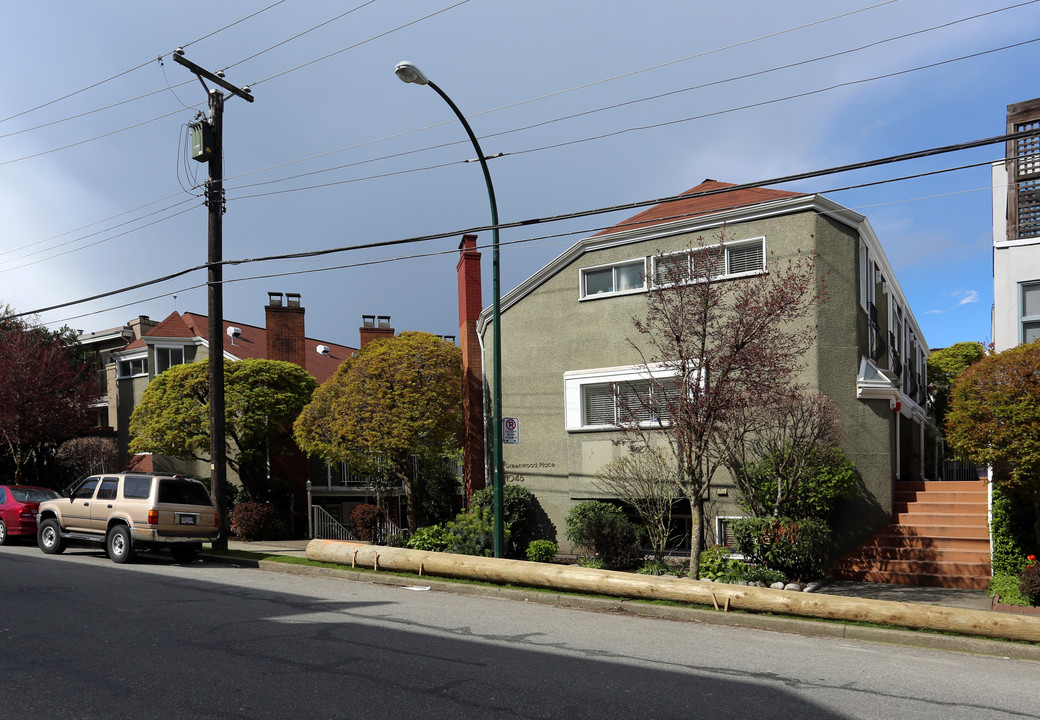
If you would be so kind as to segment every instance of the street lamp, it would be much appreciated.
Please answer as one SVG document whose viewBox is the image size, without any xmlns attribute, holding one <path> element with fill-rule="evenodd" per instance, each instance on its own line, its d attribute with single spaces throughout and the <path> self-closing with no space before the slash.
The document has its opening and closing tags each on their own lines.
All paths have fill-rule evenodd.
<svg viewBox="0 0 1040 720">
<path fill-rule="evenodd" d="M 425 76 L 419 68 L 409 61 L 401 61 L 395 68 L 395 73 L 403 82 L 429 86 L 447 103 L 464 127 L 473 146 L 484 175 L 491 208 L 492 232 L 492 274 L 493 294 L 492 321 L 494 326 L 492 379 L 492 461 L 493 465 L 492 476 L 494 499 L 494 557 L 503 557 L 505 548 L 503 518 L 503 487 L 504 471 L 502 451 L 502 401 L 501 368 L 500 277 L 498 213 L 494 190 L 486 158 L 472 129 L 464 116 L 444 91 Z"/>
</svg>

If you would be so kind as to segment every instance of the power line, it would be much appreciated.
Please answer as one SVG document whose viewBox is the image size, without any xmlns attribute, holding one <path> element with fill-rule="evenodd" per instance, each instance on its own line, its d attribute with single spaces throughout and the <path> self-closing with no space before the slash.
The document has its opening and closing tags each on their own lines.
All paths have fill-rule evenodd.
<svg viewBox="0 0 1040 720">
<path fill-rule="evenodd" d="M 373 41 L 453 9 L 469 2 L 469 0 L 461 0 L 454 4 L 376 35 L 309 61 L 249 84 L 253 87 L 325 60 Z"/>
<path fill-rule="evenodd" d="M 222 260 L 221 265 L 242 265 L 260 262 L 312 258 L 352 251 L 410 244 L 491 230 L 495 227 L 502 229 L 518 228 L 641 208 L 645 207 L 769 186 L 781 185 L 797 181 L 940 155 L 1038 136 L 1040 131 L 1031 130 L 932 148 L 849 164 L 729 186 L 722 188 L 645 200 L 506 223 L 500 223 L 496 226 L 482 226 L 392 240 L 372 242 L 349 246 L 234 260 Z M 37 314 L 120 294 L 173 279 L 194 271 L 209 268 L 208 263 L 150 280 L 92 296 L 8 316 L 14 318 Z"/>
<path fill-rule="evenodd" d="M 71 249 L 42 258 L 11 267 L 0 269 L 0 274 L 24 268 L 44 262 L 116 239 L 166 221 L 195 209 L 193 206 L 167 216 L 115 235 L 97 240 L 81 247 Z M 90 235 L 37 251 L 28 255 L 17 258 L 14 261 L 52 250 L 108 231 L 114 228 L 110 228 Z M 186 200 L 145 216 L 154 215 L 190 201 Z M 137 218 L 117 226 L 138 222 L 141 218 Z"/>
<path fill-rule="evenodd" d="M 351 263 L 300 270 L 295 270 L 222 280 L 227 284 L 356 268 L 402 261 L 457 254 L 458 250 L 454 249 L 442 250 L 366 260 Z M 855 185 L 821 190 L 814 194 L 827 195 L 864 187 L 902 181 L 929 175 L 934 175 L 992 164 L 993 160 L 977 163 Z M 148 297 L 56 320 L 49 324 L 63 323 L 84 317 L 119 309 L 205 287 L 207 283 L 200 283 L 195 285 L 179 288 Z M 502 246 L 514 246 L 525 245 L 544 240 L 554 240 L 581 235 L 586 235 L 608 229 L 625 227 L 626 223 L 615 225 L 601 225 L 558 233 L 536 236 L 501 242 Z M 846 208 L 855 211 L 874 207 L 933 199 L 983 191 L 991 191 L 993 187 L 988 186 L 948 193 Z M 834 216 L 836 212 L 815 210 L 817 215 Z M 687 215 L 677 215 L 670 217 L 662 217 L 657 220 L 681 219 Z M 488 249 L 490 245 L 477 245 L 477 249 Z M 718 208 L 723 210 L 736 208 L 740 205 Z M 631 223 L 636 226 L 646 223 Z"/>
<path fill-rule="evenodd" d="M 222 71 L 226 71 L 237 66 L 262 55 L 319 29 L 331 23 L 355 12 L 369 5 L 373 4 L 377 0 L 369 0 L 362 4 L 322 22 L 310 28 L 277 43 L 263 50 L 259 51 L 225 67 Z"/>
<path fill-rule="evenodd" d="M 764 106 L 815 95 L 843 88 L 898 76 L 990 54 L 1020 47 L 1038 42 L 1039 37 L 1004 46 L 911 68 L 852 81 L 848 81 L 817 89 L 703 114 L 664 122 L 632 127 L 597 135 L 503 154 L 508 155 L 526 154 L 575 145 L 634 132 L 660 128 Z"/>
<path fill-rule="evenodd" d="M 627 128 L 609 133 L 518 151 L 502 153 L 501 155 L 524 154 L 602 139 L 630 132 L 653 129 L 801 98 L 863 83 L 871 82 L 1011 49 L 1040 40 L 1035 39 L 881 75 L 842 83 L 801 93 L 656 124 Z M 761 75 L 855 52 L 889 42 L 909 37 L 1012 8 L 1035 3 L 1040 0 L 1027 0 L 1027 2 L 902 35 L 889 38 L 855 48 L 781 66 L 771 68 L 599 108 L 485 135 L 484 138 L 499 137 L 612 109 Z M 468 144 L 464 139 L 419 149 L 391 154 L 267 181 L 237 186 L 230 189 L 240 189 L 272 184 L 344 169 L 447 147 Z M 289 189 L 281 192 L 297 192 L 307 189 L 316 189 L 422 170 L 421 169 L 384 174 Z M 324 156 L 320 154 L 303 159 L 240 174 L 228 179 L 233 179 Z M 407 134 L 404 133 L 332 151 L 329 154 L 357 148 Z M 267 196 L 278 192 L 245 195 L 235 199 Z"/>
<path fill-rule="evenodd" d="M 1008 6 L 984 13 L 962 18 L 939 25 L 886 39 L 851 49 L 790 64 L 778 67 L 770 68 L 756 72 L 734 77 L 728 79 L 682 89 L 663 94 L 640 99 L 634 100 L 603 108 L 599 108 L 561 118 L 557 118 L 540 123 L 497 133 L 489 135 L 488 137 L 495 137 L 525 130 L 531 129 L 538 126 L 578 117 L 596 112 L 654 99 L 668 95 L 692 90 L 712 85 L 731 81 L 788 68 L 798 65 L 816 61 L 854 52 L 870 47 L 895 40 L 900 39 L 964 22 L 1011 9 L 1013 9 L 1032 4 L 1040 0 L 1027 0 L 1026 2 L 1022 2 L 1015 5 Z M 993 49 L 972 55 L 952 59 L 929 65 L 908 69 L 885 75 L 853 81 L 829 87 L 794 95 L 761 102 L 729 109 L 723 110 L 683 119 L 670 121 L 653 125 L 625 129 L 602 135 L 574 140 L 563 143 L 516 151 L 508 154 L 523 154 L 537 151 L 545 149 L 554 149 L 561 146 L 579 143 L 609 137 L 618 134 L 641 130 L 651 129 L 681 122 L 687 122 L 712 116 L 725 113 L 734 112 L 759 106 L 801 97 L 812 94 L 824 92 L 849 85 L 862 82 L 868 82 L 897 75 L 902 73 L 906 73 L 928 68 L 948 62 L 953 62 L 974 57 L 991 52 L 996 52 L 1018 46 L 1017 44 L 1000 48 Z M 386 159 L 394 158 L 425 151 L 440 148 L 461 144 L 463 141 L 455 141 L 425 148 L 417 150 L 402 152 L 371 159 L 308 172 L 290 176 L 285 178 L 239 186 L 238 189 L 274 184 L 300 178 L 347 168 L 370 163 Z M 443 163 L 409 170 L 401 171 L 390 173 L 384 173 L 371 176 L 308 186 L 269 193 L 258 193 L 241 196 L 235 199 L 247 199 L 281 193 L 290 192 L 299 192 L 304 190 L 324 188 L 340 184 L 354 183 L 364 180 L 376 179 L 388 177 L 395 175 L 421 171 L 448 166 L 455 163 Z M 146 123 L 140 123 L 116 131 L 58 148 L 33 155 L 4 162 L 0 162 L 0 165 L 22 160 L 75 146 L 83 143 L 137 127 Z M 889 3 L 886 2 L 856 11 L 814 22 L 807 25 L 800 26 L 762 37 L 737 43 L 737 45 L 749 43 L 764 38 L 821 23 L 841 17 L 860 12 L 864 10 L 875 8 Z M 337 152 L 352 148 L 343 148 L 329 153 L 325 153 L 304 158 L 298 161 L 292 161 L 278 165 L 262 169 L 268 170 L 290 164 Z M 312 30 L 326 24 L 342 16 L 342 14 L 311 29 Z M 351 147 L 356 148 L 368 144 L 382 141 L 376 140 L 368 143 L 363 143 Z M 258 172 L 263 170 L 259 170 L 248 173 L 244 173 L 235 177 L 241 177 Z M 241 22 L 254 16 L 259 13 L 255 13 L 237 22 Z M 691 57 L 698 57 L 707 53 L 715 52 L 717 51 L 708 51 Z M 281 3 L 274 3 L 263 10 L 269 9 Z M 309 30 L 294 36 L 294 38 L 311 31 Z M 398 137 L 407 133 L 402 133 L 391 137 Z M 12 251 L 8 251 L 0 254 L 1 255 Z M 673 61 L 674 62 L 681 62 L 681 60 Z M 156 118 L 152 120 L 157 120 L 162 118 Z M 226 29 L 229 25 L 221 29 Z M 1025 42 L 1035 42 L 1035 40 Z M 163 118 L 170 116 L 164 115 Z M 177 86 L 185 84 L 182 83 Z"/>
<path fill-rule="evenodd" d="M 0 123 L 6 122 L 49 106 L 83 93 L 117 79 L 151 64 L 155 60 L 149 60 L 135 66 L 87 86 L 31 108 L 0 119 Z M 276 2 L 247 16 L 180 46 L 185 47 L 195 44 L 254 17 L 286 1 L 278 0 Z M 171 54 L 172 51 L 159 56 L 160 59 Z"/>
</svg>

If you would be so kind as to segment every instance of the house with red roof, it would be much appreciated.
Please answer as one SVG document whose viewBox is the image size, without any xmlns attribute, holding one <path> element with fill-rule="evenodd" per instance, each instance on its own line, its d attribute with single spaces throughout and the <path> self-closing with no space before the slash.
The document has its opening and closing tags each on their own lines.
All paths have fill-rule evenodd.
<svg viewBox="0 0 1040 720">
<path fill-rule="evenodd" d="M 105 379 L 107 412 L 98 413 L 116 436 L 126 467 L 144 471 L 180 472 L 203 478 L 210 477 L 209 466 L 203 462 L 189 462 L 146 454 L 132 456 L 128 454 L 130 417 L 151 380 L 173 365 L 205 361 L 214 346 L 214 339 L 210 338 L 207 315 L 174 311 L 159 323 L 142 316 L 123 329 L 81 335 L 90 343 L 104 349 Z M 356 348 L 306 336 L 304 311 L 299 294 L 270 292 L 265 310 L 266 328 L 224 320 L 219 341 L 224 358 L 232 361 L 260 358 L 292 362 L 306 369 L 320 383 L 330 378 L 342 362 L 355 353 Z M 293 509 L 305 519 L 307 510 L 307 481 L 312 480 L 314 501 L 328 507 L 337 518 L 349 516 L 349 507 L 371 499 L 370 483 L 363 479 L 353 478 L 348 468 L 327 466 L 298 452 L 289 457 L 272 459 L 272 475 L 288 481 Z M 388 317 L 364 316 L 359 330 L 360 344 L 395 334 Z M 123 339 L 122 347 L 114 348 L 109 341 L 117 336 Z"/>
<path fill-rule="evenodd" d="M 936 472 L 927 415 L 926 341 L 868 218 L 823 196 L 707 180 L 677 197 L 661 202 L 616 225 L 577 242 L 501 299 L 503 413 L 511 433 L 502 451 L 507 482 L 523 483 L 537 498 L 566 553 L 565 519 L 570 509 L 585 499 L 609 499 L 594 483 L 598 470 L 627 451 L 615 421 L 624 404 L 619 389 L 648 382 L 632 319 L 646 316 L 648 291 L 663 280 L 665 268 L 694 261 L 691 250 L 706 244 L 723 247 L 724 260 L 711 282 L 735 282 L 808 252 L 818 252 L 818 271 L 826 273 L 827 300 L 813 311 L 817 334 L 798 382 L 828 395 L 839 411 L 845 455 L 854 462 L 862 480 L 858 495 L 840 506 L 835 524 L 837 543 L 844 549 L 876 541 L 881 534 L 929 536 L 937 522 L 907 530 L 908 505 Z M 716 476 L 705 513 L 709 516 L 707 544 L 728 544 L 727 521 L 742 514 L 730 479 Z M 946 571 L 931 542 L 928 555 L 903 568 L 892 557 L 910 557 L 901 547 L 876 562 L 889 572 L 881 581 L 921 583 Z M 478 324 L 486 369 L 495 331 L 490 308 L 482 311 Z M 988 575 L 988 565 L 950 571 L 962 575 Z"/>
</svg>

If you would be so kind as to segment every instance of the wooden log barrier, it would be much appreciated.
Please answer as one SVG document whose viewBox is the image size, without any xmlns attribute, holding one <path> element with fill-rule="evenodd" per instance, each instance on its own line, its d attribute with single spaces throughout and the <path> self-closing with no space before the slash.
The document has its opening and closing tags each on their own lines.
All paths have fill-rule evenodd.
<svg viewBox="0 0 1040 720">
<path fill-rule="evenodd" d="M 471 579 L 499 584 L 512 583 L 534 587 L 629 598 L 669 600 L 717 607 L 720 600 L 731 610 L 865 622 L 989 637 L 1040 642 L 1040 617 L 908 603 L 768 589 L 691 580 L 669 576 L 648 576 L 631 573 L 552 564 L 385 547 L 344 541 L 315 539 L 308 543 L 306 554 L 308 560 L 415 573 L 421 569 L 424 575 Z"/>
</svg>

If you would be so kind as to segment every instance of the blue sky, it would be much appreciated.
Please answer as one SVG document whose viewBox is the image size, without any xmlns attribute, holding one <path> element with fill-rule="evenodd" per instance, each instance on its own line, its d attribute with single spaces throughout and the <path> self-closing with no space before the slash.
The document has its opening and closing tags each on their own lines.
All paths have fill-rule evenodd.
<svg viewBox="0 0 1040 720">
<path fill-rule="evenodd" d="M 815 0 L 791 4 L 737 0 L 709 8 L 694 2 L 417 0 L 152 3 L 43 0 L 6 6 L 0 29 L 0 219 L 0 300 L 24 311 L 86 297 L 205 263 L 207 214 L 198 195 L 206 167 L 185 157 L 185 128 L 205 100 L 203 87 L 168 55 L 182 45 L 189 59 L 253 90 L 254 104 L 231 98 L 226 106 L 224 258 L 237 259 L 378 242 L 487 225 L 490 214 L 482 178 L 462 129 L 432 89 L 400 83 L 392 72 L 397 61 L 411 59 L 448 93 L 467 115 L 491 162 L 502 222 L 517 221 L 677 194 L 705 180 L 749 182 L 1003 134 L 1006 105 L 1040 95 L 1034 79 L 1040 40 L 1040 3 L 991 0 Z M 781 187 L 825 195 L 868 216 L 931 347 L 989 338 L 992 295 L 990 162 L 1003 156 L 1001 145 L 811 180 Z M 416 245 L 348 252 L 315 259 L 238 265 L 225 269 L 225 318 L 261 326 L 268 291 L 301 293 L 310 336 L 355 346 L 362 314 L 391 315 L 394 327 L 456 335 L 455 237 Z M 206 312 L 205 276 L 196 274 L 39 316 L 41 322 L 97 331 L 141 315 L 161 319 L 173 310 Z M 509 291 L 579 238 L 632 212 L 502 232 L 502 285 Z M 849 186 L 975 163 L 978 167 L 853 190 Z"/>
</svg>

